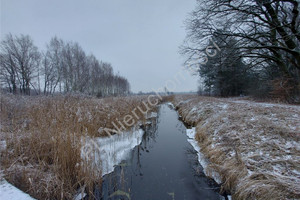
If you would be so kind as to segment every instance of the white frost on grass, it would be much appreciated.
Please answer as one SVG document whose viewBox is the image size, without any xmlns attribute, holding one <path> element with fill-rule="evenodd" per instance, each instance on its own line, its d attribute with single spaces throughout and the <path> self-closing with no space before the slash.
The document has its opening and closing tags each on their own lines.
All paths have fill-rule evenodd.
<svg viewBox="0 0 300 200">
<path fill-rule="evenodd" d="M 227 101 L 229 102 L 243 104 L 259 106 L 269 108 L 274 107 L 289 108 L 293 108 L 299 110 L 300 110 L 300 107 L 297 105 L 282 104 L 278 103 L 267 103 L 259 102 L 255 102 L 248 100 L 236 100 L 228 98 Z"/>
<path fill-rule="evenodd" d="M 208 174 L 206 173 L 208 166 L 209 162 L 201 152 L 201 149 L 198 143 L 195 139 L 196 132 L 196 128 L 194 127 L 191 129 L 187 129 L 186 132 L 189 139 L 188 140 L 188 141 L 193 147 L 197 152 L 198 158 L 199 163 L 200 163 L 203 168 L 203 170 L 205 175 L 208 176 Z M 221 183 L 221 180 L 219 174 L 217 172 L 213 171 L 211 175 L 214 180 L 219 184 Z"/>
<path fill-rule="evenodd" d="M 113 172 L 115 166 L 121 163 L 121 161 L 126 160 L 130 155 L 131 150 L 142 142 L 142 138 L 145 132 L 141 129 L 129 132 L 124 132 L 120 134 L 115 134 L 110 137 L 100 138 L 96 138 L 88 140 L 82 150 L 82 156 L 86 156 L 87 154 L 92 154 L 89 149 L 91 145 L 97 148 L 92 156 L 94 161 L 96 165 L 101 167 L 102 176 Z"/>
<path fill-rule="evenodd" d="M 0 183 L 0 199 L 3 200 L 34 200 L 34 198 L 30 197 L 30 196 L 12 185 L 5 180 L 1 180 Z"/>
<path fill-rule="evenodd" d="M 212 142 L 208 145 L 209 150 L 217 152 L 220 147 L 224 154 L 224 165 L 229 164 L 228 167 L 233 167 L 229 162 L 234 160 L 237 152 L 239 157 L 244 163 L 240 166 L 249 172 L 241 177 L 237 177 L 237 184 L 232 187 L 240 188 L 249 183 L 253 188 L 251 192 L 257 191 L 262 191 L 260 186 L 264 184 L 264 180 L 253 181 L 252 174 L 265 174 L 270 175 L 270 186 L 286 185 L 288 187 L 275 191 L 279 197 L 283 193 L 297 195 L 299 190 L 300 171 L 298 166 L 300 146 L 299 136 L 300 126 L 300 106 L 270 103 L 260 103 L 248 101 L 238 101 L 231 99 L 224 99 L 204 97 L 192 98 L 191 102 L 187 103 L 183 101 L 184 97 L 177 96 L 174 101 L 179 105 L 178 111 L 188 123 L 199 127 L 199 131 L 204 131 Z M 236 177 L 237 170 L 229 171 L 228 176 Z M 191 137 L 191 132 L 187 131 L 188 136 Z M 195 114 L 195 106 L 198 110 Z M 199 148 L 197 143 L 195 149 Z M 250 191 L 247 188 L 246 193 Z M 267 186 L 265 191 L 268 191 Z M 226 103 L 228 107 L 224 106 Z"/>
</svg>

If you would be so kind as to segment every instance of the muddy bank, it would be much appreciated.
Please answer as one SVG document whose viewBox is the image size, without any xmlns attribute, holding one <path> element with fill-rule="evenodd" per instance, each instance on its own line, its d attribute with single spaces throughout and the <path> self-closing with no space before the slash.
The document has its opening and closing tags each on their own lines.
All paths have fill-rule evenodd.
<svg viewBox="0 0 300 200">
<path fill-rule="evenodd" d="M 231 193 L 234 199 L 300 199 L 300 136 L 299 132 L 300 122 L 300 107 L 278 104 L 266 104 L 230 99 L 222 99 L 192 96 L 176 96 L 172 101 L 182 120 L 196 128 L 195 138 L 198 142 L 201 152 L 205 155 L 209 162 L 205 173 L 211 176 L 217 172 L 220 176 L 223 191 Z"/>
</svg>

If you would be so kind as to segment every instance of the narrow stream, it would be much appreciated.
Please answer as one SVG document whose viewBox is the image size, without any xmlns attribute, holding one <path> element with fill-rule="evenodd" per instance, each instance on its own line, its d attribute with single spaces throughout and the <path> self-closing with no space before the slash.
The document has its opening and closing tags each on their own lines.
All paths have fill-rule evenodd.
<svg viewBox="0 0 300 200">
<path fill-rule="evenodd" d="M 174 110 L 164 103 L 160 108 L 156 122 L 146 130 L 141 144 L 133 149 L 129 159 L 123 161 L 120 165 L 116 166 L 113 172 L 104 176 L 100 198 L 104 200 L 108 199 L 113 200 L 117 199 L 144 200 L 193 200 L 200 199 L 202 200 L 225 199 L 218 194 L 219 188 L 215 183 L 204 175 L 203 170 L 197 159 L 197 154 L 193 147 L 188 143 L 186 133 L 186 128 L 182 122 L 178 119 L 178 113 Z"/>
</svg>

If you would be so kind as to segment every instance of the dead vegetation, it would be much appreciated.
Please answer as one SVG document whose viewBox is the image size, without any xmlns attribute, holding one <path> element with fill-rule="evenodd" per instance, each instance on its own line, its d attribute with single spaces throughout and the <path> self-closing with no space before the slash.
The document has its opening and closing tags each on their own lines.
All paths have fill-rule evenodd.
<svg viewBox="0 0 300 200">
<path fill-rule="evenodd" d="M 143 111 L 147 110 L 144 103 L 147 102 L 147 97 L 143 96 L 137 97 L 111 98 L 99 99 L 87 97 L 75 96 L 35 97 L 30 97 L 7 95 L 1 95 L 1 142 L 2 146 L 1 157 L 1 166 L 5 178 L 14 185 L 37 199 L 73 199 L 78 190 L 83 189 L 92 199 L 94 187 L 101 185 L 101 171 L 88 159 L 82 157 L 82 140 L 85 136 L 92 137 L 107 136 L 106 132 L 100 131 L 104 128 L 108 128 L 115 129 L 113 122 L 120 121 L 139 106 Z M 145 115 L 141 112 L 134 112 L 138 118 L 135 120 L 135 124 L 145 121 Z M 124 126 L 124 130 L 132 127 Z M 157 109 L 152 106 L 151 111 Z"/>
<path fill-rule="evenodd" d="M 201 152 L 209 159 L 210 163 L 208 170 L 208 175 L 214 171 L 218 172 L 222 181 L 222 190 L 231 193 L 235 199 L 300 199 L 300 110 L 300 106 L 292 106 L 281 104 L 270 104 L 256 103 L 248 101 L 191 96 L 187 97 L 183 96 L 176 96 L 173 102 L 184 121 L 196 127 L 196 138 L 201 148 Z"/>
</svg>

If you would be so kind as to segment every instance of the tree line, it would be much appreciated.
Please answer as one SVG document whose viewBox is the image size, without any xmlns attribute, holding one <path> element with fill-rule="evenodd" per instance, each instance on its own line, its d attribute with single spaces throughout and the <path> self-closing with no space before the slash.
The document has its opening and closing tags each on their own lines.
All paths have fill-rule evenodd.
<svg viewBox="0 0 300 200">
<path fill-rule="evenodd" d="M 41 52 L 34 44 L 30 36 L 26 35 L 15 36 L 8 34 L 1 42 L 1 47 L 0 57 L 1 63 L 0 78 L 2 87 L 7 89 L 14 94 L 19 94 L 30 95 L 31 91 L 35 91 L 38 94 L 51 95 L 57 93 L 82 93 L 99 97 L 125 95 L 130 94 L 130 85 L 127 79 L 119 75 L 114 73 L 112 65 L 106 62 L 99 61 L 94 55 L 87 55 L 79 44 L 75 42 L 66 42 L 56 37 L 52 38 L 46 48 L 46 52 Z"/>
<path fill-rule="evenodd" d="M 201 77 L 203 87 L 199 87 L 206 93 L 223 96 L 231 96 L 243 94 L 251 94 L 259 96 L 272 97 L 280 98 L 290 102 L 300 102 L 300 30 L 299 1 L 295 0 L 243 0 L 239 1 L 231 0 L 197 0 L 197 4 L 196 8 L 190 15 L 186 22 L 187 30 L 187 36 L 185 41 L 181 48 L 182 53 L 188 56 L 187 64 L 196 66 Z M 201 60 L 207 46 L 211 45 L 211 41 L 217 43 L 221 50 L 216 56 L 208 57 L 208 61 L 204 64 Z"/>
</svg>

